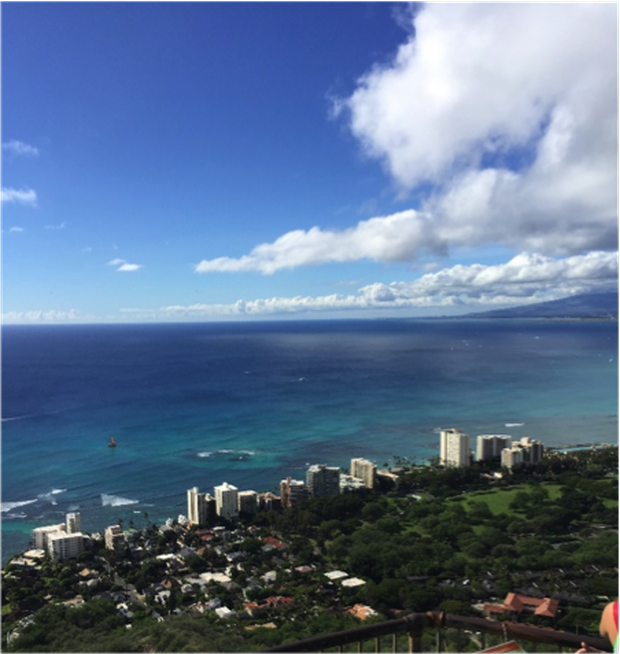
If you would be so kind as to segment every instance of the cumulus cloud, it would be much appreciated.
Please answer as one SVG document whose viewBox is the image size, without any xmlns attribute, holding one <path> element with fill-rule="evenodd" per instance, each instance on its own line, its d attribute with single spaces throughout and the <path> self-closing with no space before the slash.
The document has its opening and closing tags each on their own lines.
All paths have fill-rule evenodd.
<svg viewBox="0 0 620 654">
<path fill-rule="evenodd" d="M 134 272 L 142 268 L 143 266 L 138 264 L 124 263 L 118 267 L 116 271 L 119 272 Z"/>
<path fill-rule="evenodd" d="M 414 281 L 370 284 L 359 288 L 356 293 L 319 296 L 276 297 L 222 304 L 169 305 L 156 310 L 125 309 L 126 314 L 153 319 L 195 319 L 213 317 L 248 317 L 266 315 L 377 309 L 437 309 L 455 307 L 466 307 L 470 310 L 551 300 L 581 293 L 597 291 L 618 291 L 618 259 L 615 253 L 599 251 L 563 258 L 553 258 L 539 254 L 521 253 L 505 263 L 496 265 L 458 265 L 422 276 Z"/>
<path fill-rule="evenodd" d="M 616 6 L 603 3 L 430 3 L 414 16 L 410 37 L 389 64 L 377 66 L 361 78 L 352 95 L 337 102 L 337 110 L 348 119 L 350 128 L 370 157 L 379 158 L 402 191 L 407 192 L 424 183 L 432 183 L 436 190 L 424 208 L 432 217 L 438 240 L 470 245 L 493 242 L 548 252 L 567 253 L 614 247 L 617 241 L 617 35 Z"/>
<path fill-rule="evenodd" d="M 389 284 L 372 284 L 360 289 L 360 294 L 378 303 L 396 304 L 421 301 L 425 303 L 430 300 L 443 304 L 500 304 L 549 300 L 576 294 L 600 290 L 616 290 L 618 279 L 618 258 L 616 253 L 599 251 L 560 259 L 556 259 L 538 254 L 522 253 L 503 264 L 491 265 L 474 264 L 469 266 L 458 265 L 433 273 L 428 273 L 413 282 L 396 282 Z"/>
<path fill-rule="evenodd" d="M 142 268 L 143 265 L 129 263 L 125 260 L 121 258 L 116 258 L 108 262 L 108 265 L 114 266 L 118 266 L 115 272 L 134 272 Z"/>
<path fill-rule="evenodd" d="M 9 141 L 2 144 L 2 149 L 9 154 L 22 157 L 39 157 L 39 151 L 36 147 L 15 139 Z"/>
<path fill-rule="evenodd" d="M 1 193 L 1 201 L 4 203 L 14 203 L 32 206 L 36 206 L 37 202 L 37 196 L 35 191 L 31 189 L 16 189 L 8 187 L 6 188 L 2 188 Z"/>
<path fill-rule="evenodd" d="M 257 271 L 264 274 L 315 264 L 358 261 L 411 262 L 427 253 L 448 254 L 451 249 L 498 245 L 511 249 L 560 256 L 617 248 L 617 35 L 616 6 L 608 3 L 430 3 L 408 14 L 410 34 L 390 62 L 377 65 L 359 79 L 354 93 L 335 102 L 336 113 L 343 117 L 369 157 L 380 159 L 403 195 L 415 190 L 422 199 L 418 207 L 389 216 L 379 216 L 340 231 L 322 229 L 294 230 L 237 258 L 221 257 L 202 261 L 195 266 L 197 273 Z"/>
<path fill-rule="evenodd" d="M 195 266 L 195 272 L 235 272 L 258 271 L 264 274 L 271 274 L 282 269 L 291 269 L 301 266 L 325 263 L 357 261 L 363 259 L 386 262 L 407 262 L 419 251 L 423 249 L 441 253 L 443 246 L 430 229 L 428 217 L 412 209 L 400 213 L 359 222 L 356 226 L 342 231 L 323 230 L 316 226 L 308 230 L 295 230 L 285 234 L 272 243 L 261 244 L 253 249 L 250 254 L 237 258 L 222 257 L 211 260 L 204 260 Z"/>
</svg>

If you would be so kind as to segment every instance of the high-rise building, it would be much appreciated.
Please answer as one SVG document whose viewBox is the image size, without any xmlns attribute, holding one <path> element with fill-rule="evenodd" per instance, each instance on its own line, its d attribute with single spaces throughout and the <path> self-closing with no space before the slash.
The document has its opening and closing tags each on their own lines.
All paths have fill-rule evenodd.
<svg viewBox="0 0 620 654">
<path fill-rule="evenodd" d="M 65 533 L 66 528 L 66 524 L 57 524 L 59 525 L 54 525 L 39 527 L 32 530 L 32 546 L 36 549 L 48 550 L 48 538 L 52 535 L 60 532 Z"/>
<path fill-rule="evenodd" d="M 351 460 L 351 476 L 363 481 L 364 485 L 369 488 L 374 488 L 376 480 L 376 465 L 368 460 L 361 458 L 355 458 Z"/>
<path fill-rule="evenodd" d="M 227 520 L 233 519 L 238 516 L 238 488 L 226 482 L 225 482 L 214 488 L 215 493 L 216 511 L 219 516 Z"/>
<path fill-rule="evenodd" d="M 105 540 L 105 545 L 107 549 L 118 551 L 124 547 L 125 541 L 124 533 L 120 525 L 114 525 L 106 527 L 104 536 Z"/>
<path fill-rule="evenodd" d="M 440 465 L 456 467 L 469 466 L 470 462 L 469 436 L 458 429 L 457 428 L 445 429 L 440 431 Z"/>
<path fill-rule="evenodd" d="M 505 435 L 478 435 L 477 440 L 476 459 L 479 461 L 500 457 L 502 449 L 510 448 L 512 444 L 512 440 L 511 436 Z"/>
<path fill-rule="evenodd" d="M 516 465 L 525 464 L 536 464 L 542 459 L 544 452 L 544 447 L 541 441 L 531 439 L 528 437 L 523 437 L 517 442 L 512 444 L 511 448 L 502 450 L 501 457 L 501 465 L 511 469 Z"/>
<path fill-rule="evenodd" d="M 523 450 L 514 444 L 511 448 L 506 448 L 501 451 L 501 465 L 509 469 L 510 471 L 514 467 L 523 463 Z"/>
<path fill-rule="evenodd" d="M 48 552 L 53 560 L 60 560 L 68 558 L 72 558 L 80 554 L 84 549 L 84 538 L 82 532 L 74 532 L 68 533 L 59 531 L 48 536 L 47 543 Z"/>
<path fill-rule="evenodd" d="M 306 486 L 311 497 L 320 497 L 324 496 L 335 495 L 339 493 L 340 468 L 336 467 L 329 467 L 323 464 L 314 464 L 309 467 L 306 474 Z"/>
<path fill-rule="evenodd" d="M 309 495 L 307 487 L 303 481 L 294 480 L 289 477 L 285 480 L 282 480 L 280 485 L 281 495 L 281 504 L 282 508 L 289 508 L 297 506 L 302 502 L 308 499 Z"/>
<path fill-rule="evenodd" d="M 200 493 L 198 487 L 187 490 L 187 517 L 190 523 L 194 524 L 200 527 L 207 525 L 213 520 L 215 511 L 215 501 L 209 493 Z"/>
<path fill-rule="evenodd" d="M 542 459 L 544 452 L 544 446 L 540 440 L 534 440 L 528 437 L 523 437 L 517 444 L 523 451 L 523 463 L 536 464 Z"/>
<path fill-rule="evenodd" d="M 256 513 L 258 509 L 258 495 L 256 491 L 250 490 L 238 492 L 238 510 L 239 514 L 252 515 Z"/>
<path fill-rule="evenodd" d="M 79 512 L 71 512 L 66 514 L 66 533 L 71 534 L 81 532 L 81 516 Z"/>
</svg>

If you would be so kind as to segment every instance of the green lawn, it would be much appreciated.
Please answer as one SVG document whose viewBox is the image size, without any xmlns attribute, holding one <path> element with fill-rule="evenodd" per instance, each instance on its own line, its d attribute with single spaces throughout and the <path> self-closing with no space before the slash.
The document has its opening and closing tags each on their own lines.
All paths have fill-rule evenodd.
<svg viewBox="0 0 620 654">
<path fill-rule="evenodd" d="M 527 484 L 523 484 L 506 489 L 497 489 L 490 491 L 469 493 L 461 498 L 452 501 L 463 501 L 465 509 L 469 509 L 470 505 L 472 501 L 481 501 L 486 503 L 494 515 L 506 514 L 512 516 L 517 515 L 509 506 L 518 491 L 523 491 L 530 492 L 534 486 Z M 560 496 L 560 484 L 542 484 L 549 494 L 549 498 L 553 500 Z"/>
</svg>

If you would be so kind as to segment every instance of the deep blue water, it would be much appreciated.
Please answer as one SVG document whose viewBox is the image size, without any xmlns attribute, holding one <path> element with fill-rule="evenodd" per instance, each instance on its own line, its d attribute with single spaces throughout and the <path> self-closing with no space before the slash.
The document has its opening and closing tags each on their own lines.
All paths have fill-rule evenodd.
<svg viewBox="0 0 620 654">
<path fill-rule="evenodd" d="M 4 326 L 2 330 L 2 559 L 26 547 L 32 527 L 61 521 L 67 510 L 80 510 L 85 531 L 98 531 L 122 518 L 144 524 L 144 512 L 157 521 L 185 512 L 185 490 L 195 485 L 211 493 L 213 486 L 227 480 L 242 489 L 271 490 L 287 475 L 303 479 L 308 462 L 348 466 L 351 457 L 362 456 L 383 464 L 397 455 L 425 460 L 438 453 L 438 428 L 457 426 L 471 434 L 500 433 L 539 438 L 547 445 L 568 445 L 584 442 L 618 442 L 618 326 L 612 322 L 496 321 L 388 321 L 384 320 L 213 324 L 39 326 Z M 106 446 L 111 434 L 119 444 L 115 450 Z"/>
</svg>

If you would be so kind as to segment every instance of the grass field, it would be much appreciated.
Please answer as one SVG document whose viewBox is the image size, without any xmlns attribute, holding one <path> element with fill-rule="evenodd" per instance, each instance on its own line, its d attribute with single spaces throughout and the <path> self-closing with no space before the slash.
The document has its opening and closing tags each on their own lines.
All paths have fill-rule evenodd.
<svg viewBox="0 0 620 654">
<path fill-rule="evenodd" d="M 519 490 L 528 492 L 532 490 L 533 486 L 528 484 L 523 484 L 506 489 L 495 489 L 490 491 L 486 491 L 469 493 L 465 496 L 452 501 L 462 502 L 466 510 L 470 509 L 471 502 L 478 501 L 485 502 L 494 515 L 506 514 L 511 516 L 518 515 L 508 507 Z M 553 500 L 560 496 L 560 484 L 542 484 L 549 494 L 549 498 Z"/>
</svg>

